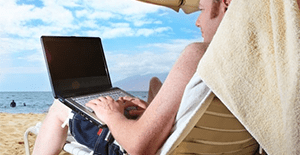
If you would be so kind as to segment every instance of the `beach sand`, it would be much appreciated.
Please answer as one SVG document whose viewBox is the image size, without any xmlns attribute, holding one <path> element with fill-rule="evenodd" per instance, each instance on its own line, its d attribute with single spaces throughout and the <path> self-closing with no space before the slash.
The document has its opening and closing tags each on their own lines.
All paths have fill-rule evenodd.
<svg viewBox="0 0 300 155">
<path fill-rule="evenodd" d="M 23 136 L 26 130 L 31 126 L 35 126 L 37 122 L 39 122 L 43 120 L 46 114 L 16 114 L 4 113 L 0 113 L 0 154 L 3 155 L 24 155 L 25 153 L 25 149 Z M 36 135 L 32 134 L 31 133 L 28 137 L 30 146 L 31 153 L 32 151 L 36 137 Z M 70 154 L 63 151 L 59 154 L 62 155 L 68 155 Z"/>
</svg>

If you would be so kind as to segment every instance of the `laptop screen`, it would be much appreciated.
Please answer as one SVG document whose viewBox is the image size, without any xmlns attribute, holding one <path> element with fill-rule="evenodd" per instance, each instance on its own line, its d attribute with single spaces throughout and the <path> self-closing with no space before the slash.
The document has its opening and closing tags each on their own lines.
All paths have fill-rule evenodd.
<svg viewBox="0 0 300 155">
<path fill-rule="evenodd" d="M 97 91 L 102 89 L 106 89 L 111 88 L 111 83 L 104 54 L 102 46 L 101 39 L 92 37 L 62 37 L 46 36 L 42 36 L 41 40 L 44 48 L 44 53 L 47 61 L 49 74 L 51 79 L 53 89 L 56 97 L 58 95 L 64 97 L 83 94 L 88 92 Z"/>
</svg>

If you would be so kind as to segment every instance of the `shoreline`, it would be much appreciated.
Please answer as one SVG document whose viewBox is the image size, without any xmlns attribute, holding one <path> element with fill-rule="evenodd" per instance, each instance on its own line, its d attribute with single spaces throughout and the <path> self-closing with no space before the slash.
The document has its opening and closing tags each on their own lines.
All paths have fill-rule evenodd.
<svg viewBox="0 0 300 155">
<path fill-rule="evenodd" d="M 0 112 L 0 148 L 1 152 L 5 155 L 24 155 L 25 153 L 24 139 L 23 137 L 25 132 L 29 127 L 34 126 L 39 122 L 43 121 L 46 115 L 46 113 L 10 113 Z M 36 135 L 30 133 L 28 137 L 31 153 L 33 148 L 36 137 Z M 62 151 L 59 155 L 67 155 L 69 154 Z"/>
</svg>

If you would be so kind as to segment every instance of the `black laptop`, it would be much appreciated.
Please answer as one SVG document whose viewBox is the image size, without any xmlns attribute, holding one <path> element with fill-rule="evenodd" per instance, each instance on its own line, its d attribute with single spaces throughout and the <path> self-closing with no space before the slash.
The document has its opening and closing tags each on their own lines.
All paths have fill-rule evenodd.
<svg viewBox="0 0 300 155">
<path fill-rule="evenodd" d="M 79 37 L 57 36 L 42 36 L 41 40 L 43 48 L 53 93 L 55 98 L 58 99 L 67 106 L 78 113 L 79 113 L 99 127 L 106 125 L 102 121 L 98 119 L 94 112 L 89 108 L 84 105 L 91 100 L 103 96 L 110 96 L 116 100 L 121 96 L 132 96 L 132 95 L 118 88 L 112 87 L 111 81 L 101 41 L 100 37 Z"/>
</svg>

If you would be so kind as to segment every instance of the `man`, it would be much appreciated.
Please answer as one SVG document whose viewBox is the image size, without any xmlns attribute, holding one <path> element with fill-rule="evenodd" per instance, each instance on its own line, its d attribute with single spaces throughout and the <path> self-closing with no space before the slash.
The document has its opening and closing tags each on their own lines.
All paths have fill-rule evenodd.
<svg viewBox="0 0 300 155">
<path fill-rule="evenodd" d="M 16 104 L 14 100 L 12 100 L 12 102 L 10 104 L 11 107 L 16 107 Z"/>
<path fill-rule="evenodd" d="M 195 72 L 199 61 L 204 53 L 209 43 L 212 39 L 224 15 L 231 0 L 201 0 L 199 4 L 200 11 L 202 11 L 195 25 L 201 29 L 205 43 L 194 43 L 187 46 L 173 67 L 164 83 L 155 97 L 139 119 L 135 120 L 130 120 L 123 116 L 124 108 L 133 105 L 145 109 L 146 105 L 140 100 L 128 97 L 120 98 L 120 100 L 116 101 L 109 97 L 102 97 L 98 99 L 90 101 L 87 105 L 93 109 L 98 117 L 106 123 L 109 129 L 116 140 L 128 153 L 133 155 L 138 154 L 154 154 L 162 145 L 170 133 L 185 87 Z M 67 131 L 67 127 L 62 129 L 60 126 L 67 118 L 69 109 L 59 102 L 55 101 L 50 110 L 41 128 L 35 144 L 34 154 L 58 154 L 65 142 Z"/>
</svg>

